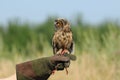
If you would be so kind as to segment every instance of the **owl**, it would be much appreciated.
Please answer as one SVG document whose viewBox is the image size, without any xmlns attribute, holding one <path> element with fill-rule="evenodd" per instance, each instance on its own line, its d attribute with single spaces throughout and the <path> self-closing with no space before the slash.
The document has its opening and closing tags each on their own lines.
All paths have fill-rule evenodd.
<svg viewBox="0 0 120 80">
<path fill-rule="evenodd" d="M 69 22 L 65 19 L 56 19 L 54 22 L 55 31 L 53 37 L 52 41 L 53 51 L 54 54 L 61 54 L 68 53 L 68 54 L 72 53 L 73 49 L 73 36 L 70 26 Z"/>
</svg>

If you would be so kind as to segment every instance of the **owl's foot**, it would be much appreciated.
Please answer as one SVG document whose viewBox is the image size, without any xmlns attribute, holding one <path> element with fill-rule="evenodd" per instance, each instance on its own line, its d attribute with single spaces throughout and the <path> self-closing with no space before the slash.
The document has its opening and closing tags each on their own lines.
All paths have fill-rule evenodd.
<svg viewBox="0 0 120 80">
<path fill-rule="evenodd" d="M 55 70 L 53 70 L 52 72 L 53 76 L 55 74 Z"/>
<path fill-rule="evenodd" d="M 62 55 L 66 53 L 69 54 L 69 51 L 66 49 L 64 49 L 61 53 Z"/>
<path fill-rule="evenodd" d="M 57 50 L 57 54 L 61 54 L 63 50 L 61 48 L 58 52 Z"/>
</svg>

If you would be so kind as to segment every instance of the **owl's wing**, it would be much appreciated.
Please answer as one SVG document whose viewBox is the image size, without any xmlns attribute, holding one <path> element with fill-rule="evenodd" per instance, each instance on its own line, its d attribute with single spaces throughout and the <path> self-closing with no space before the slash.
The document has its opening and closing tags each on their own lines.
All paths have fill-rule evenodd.
<svg viewBox="0 0 120 80">
<path fill-rule="evenodd" d="M 54 34 L 52 41 L 53 53 L 56 54 L 57 54 L 58 49 L 59 51 L 58 43 L 56 42 L 56 38 Z"/>
<path fill-rule="evenodd" d="M 69 51 L 69 52 L 73 54 L 74 52 L 73 53 L 74 49 L 75 45 L 74 47 L 73 35 L 72 31 L 69 27 L 70 31 L 69 34 L 72 39 L 71 41 L 70 39 L 70 43 L 69 41 L 70 45 L 68 49 Z"/>
<path fill-rule="evenodd" d="M 74 48 L 74 42 L 72 41 L 70 45 L 70 48 L 68 49 L 70 53 L 72 53 Z"/>
<path fill-rule="evenodd" d="M 56 54 L 56 43 L 55 45 L 54 41 L 52 41 L 53 53 L 54 54 Z"/>
</svg>

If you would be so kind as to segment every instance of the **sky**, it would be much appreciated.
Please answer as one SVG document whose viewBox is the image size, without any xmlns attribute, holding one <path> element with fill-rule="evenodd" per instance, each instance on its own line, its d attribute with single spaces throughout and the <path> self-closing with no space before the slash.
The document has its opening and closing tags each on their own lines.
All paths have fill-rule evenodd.
<svg viewBox="0 0 120 80">
<path fill-rule="evenodd" d="M 106 19 L 110 19 L 115 20 L 117 19 L 120 20 L 120 0 L 0 0 L 0 23 L 5 24 L 10 20 L 17 18 L 18 18 L 22 21 L 27 21 L 35 23 L 41 22 L 45 20 L 48 16 L 56 16 L 69 19 L 71 20 L 75 18 L 77 14 L 81 14 L 83 18 L 84 21 L 92 23 L 98 23 Z"/>
</svg>

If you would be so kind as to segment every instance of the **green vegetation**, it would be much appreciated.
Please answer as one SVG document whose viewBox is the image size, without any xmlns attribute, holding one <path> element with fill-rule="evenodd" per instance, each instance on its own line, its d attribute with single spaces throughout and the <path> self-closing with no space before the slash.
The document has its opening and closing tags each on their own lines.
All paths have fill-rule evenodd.
<svg viewBox="0 0 120 80">
<path fill-rule="evenodd" d="M 40 52 L 42 55 L 44 52 L 44 50 L 48 50 L 45 48 L 49 48 L 53 46 L 51 46 L 52 37 L 54 30 L 54 26 L 53 24 L 54 18 L 48 18 L 46 21 L 40 24 L 34 24 L 34 25 L 27 23 L 20 23 L 19 21 L 15 21 L 9 22 L 7 27 L 1 26 L 0 29 L 0 45 L 1 43 L 0 52 L 2 49 L 2 52 L 7 51 L 11 53 L 15 50 L 16 50 L 18 54 L 22 54 L 23 53 L 26 55 L 28 55 L 36 51 Z M 117 52 L 120 48 L 120 25 L 114 22 L 105 22 L 98 25 L 93 25 L 85 23 L 84 23 L 78 19 L 77 18 L 73 26 L 71 23 L 71 28 L 72 26 L 74 40 L 76 45 L 75 45 L 77 50 L 79 50 L 79 53 L 76 54 L 79 54 L 84 51 L 89 52 L 93 52 L 97 53 L 103 51 L 103 50 L 108 52 L 109 53 Z M 4 54 L 3 52 L 2 54 Z M 36 54 L 35 52 L 34 54 Z M 52 48 L 51 49 L 52 51 Z"/>
<path fill-rule="evenodd" d="M 71 79 L 81 80 L 79 79 L 86 80 L 119 80 L 120 78 L 120 24 L 117 23 L 112 21 L 107 21 L 100 24 L 94 25 L 83 22 L 80 18 L 76 18 L 73 24 L 71 21 L 71 28 L 72 28 L 75 45 L 75 52 L 74 52 L 77 56 L 77 61 L 74 63 L 72 63 L 76 65 L 71 65 L 70 71 Z M 38 24 L 22 23 L 18 20 L 9 22 L 7 25 L 8 26 L 0 25 L 0 77 L 8 76 L 9 75 L 15 72 L 15 67 L 14 65 L 19 62 L 19 63 L 27 60 L 31 60 L 42 56 L 47 56 L 52 55 L 52 36 L 54 32 L 54 18 L 49 17 L 47 20 L 42 23 Z M 72 74 L 72 70 L 73 71 L 75 70 L 76 73 L 74 73 L 75 75 Z M 56 74 L 56 80 L 60 78 Z M 9 65 L 10 70 L 6 69 Z M 76 74 L 81 74 L 79 78 L 79 75 Z M 68 79 L 67 76 L 65 80 Z M 62 74 L 59 75 L 62 76 Z"/>
</svg>

